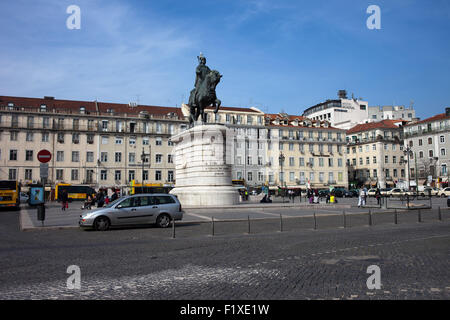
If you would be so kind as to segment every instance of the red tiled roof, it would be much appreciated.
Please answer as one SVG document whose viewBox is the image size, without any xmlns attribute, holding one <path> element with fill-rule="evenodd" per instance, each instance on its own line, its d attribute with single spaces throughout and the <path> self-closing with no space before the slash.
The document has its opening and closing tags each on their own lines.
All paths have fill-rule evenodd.
<svg viewBox="0 0 450 320">
<path fill-rule="evenodd" d="M 0 106 L 6 106 L 10 103 L 13 103 L 15 107 L 38 108 L 43 104 L 47 106 L 47 111 L 57 110 L 66 111 L 79 114 L 80 107 L 85 107 L 86 112 L 93 113 L 108 114 L 108 110 L 110 109 L 114 110 L 114 114 L 124 114 L 137 115 L 142 111 L 146 111 L 151 115 L 163 116 L 172 112 L 176 114 L 180 120 L 184 118 L 181 108 L 173 107 L 149 106 L 143 105 L 139 105 L 135 107 L 131 107 L 127 104 L 112 103 L 106 102 L 84 101 L 37 98 L 16 97 L 8 96 L 0 96 Z"/>
<path fill-rule="evenodd" d="M 346 133 L 349 134 L 366 131 L 368 130 L 379 129 L 394 129 L 399 128 L 398 123 L 403 124 L 404 120 L 381 120 L 383 121 L 360 124 L 359 124 L 348 130 Z"/>
<path fill-rule="evenodd" d="M 447 119 L 450 119 L 450 116 L 447 116 L 446 113 L 441 113 L 426 119 L 415 122 L 408 123 L 406 126 L 431 122 Z"/>
</svg>

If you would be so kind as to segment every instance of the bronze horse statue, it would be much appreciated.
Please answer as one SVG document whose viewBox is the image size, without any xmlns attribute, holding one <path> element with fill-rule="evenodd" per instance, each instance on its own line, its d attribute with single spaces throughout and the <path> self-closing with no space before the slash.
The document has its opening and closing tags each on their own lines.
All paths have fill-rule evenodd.
<svg viewBox="0 0 450 320">
<path fill-rule="evenodd" d="M 192 89 L 189 100 L 190 113 L 189 120 L 189 125 L 191 128 L 196 120 L 197 122 L 199 116 L 201 116 L 202 124 L 207 124 L 207 113 L 204 111 L 206 107 L 211 106 L 215 107 L 214 113 L 217 113 L 222 102 L 217 98 L 215 90 L 218 83 L 219 83 L 222 76 L 217 70 L 209 71 L 205 78 L 199 85 L 198 89 Z"/>
</svg>

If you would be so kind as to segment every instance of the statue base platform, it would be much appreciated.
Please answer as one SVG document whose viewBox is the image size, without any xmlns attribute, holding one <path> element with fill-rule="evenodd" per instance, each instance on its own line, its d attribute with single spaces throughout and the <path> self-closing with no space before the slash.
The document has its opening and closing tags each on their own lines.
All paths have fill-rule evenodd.
<svg viewBox="0 0 450 320">
<path fill-rule="evenodd" d="M 239 193 L 232 184 L 231 169 L 231 157 L 233 137 L 230 132 L 224 125 L 214 124 L 208 124 L 204 125 L 197 125 L 170 138 L 175 144 L 174 150 L 175 158 L 176 180 L 175 188 L 170 193 L 176 195 L 180 201 L 182 205 L 191 206 L 214 206 L 233 205 L 239 203 Z"/>
</svg>

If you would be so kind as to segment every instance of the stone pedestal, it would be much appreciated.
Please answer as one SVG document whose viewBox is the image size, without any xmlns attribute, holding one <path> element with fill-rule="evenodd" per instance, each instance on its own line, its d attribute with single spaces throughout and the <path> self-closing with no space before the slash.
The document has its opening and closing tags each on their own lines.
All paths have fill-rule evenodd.
<svg viewBox="0 0 450 320">
<path fill-rule="evenodd" d="M 176 179 L 175 188 L 171 190 L 171 193 L 176 195 L 180 201 L 182 205 L 191 206 L 220 206 L 237 204 L 239 201 L 239 195 L 237 190 L 233 187 L 231 173 L 232 172 L 231 163 L 233 137 L 230 132 L 224 125 L 214 124 L 209 124 L 205 125 L 198 125 L 171 137 L 171 140 L 175 143 L 174 152 L 175 157 Z"/>
</svg>

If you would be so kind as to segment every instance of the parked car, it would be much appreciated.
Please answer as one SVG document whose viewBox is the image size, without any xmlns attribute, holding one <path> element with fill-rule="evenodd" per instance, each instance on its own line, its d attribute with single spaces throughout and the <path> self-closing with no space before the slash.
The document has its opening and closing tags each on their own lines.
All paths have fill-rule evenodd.
<svg viewBox="0 0 450 320">
<path fill-rule="evenodd" d="M 370 197 L 375 197 L 376 192 L 376 188 L 372 188 L 368 190 L 367 195 Z"/>
<path fill-rule="evenodd" d="M 450 196 L 450 187 L 447 187 L 439 191 L 439 193 L 438 193 L 440 197 L 446 197 Z"/>
<path fill-rule="evenodd" d="M 359 195 L 359 190 L 355 189 L 351 189 L 350 191 L 349 189 L 349 193 L 353 196 L 351 197 L 358 197 Z"/>
<path fill-rule="evenodd" d="M 393 188 L 381 188 L 380 191 L 381 196 L 387 196 L 389 191 L 393 190 L 391 189 Z"/>
<path fill-rule="evenodd" d="M 348 192 L 346 189 L 342 188 L 334 188 L 333 191 L 335 196 L 340 198 L 344 197 L 345 193 Z"/>
<path fill-rule="evenodd" d="M 395 188 L 393 189 L 389 191 L 388 191 L 386 195 L 392 197 L 401 197 L 405 195 L 406 195 L 406 191 L 402 189 L 398 188 Z"/>
<path fill-rule="evenodd" d="M 323 190 L 319 190 L 318 193 L 319 197 L 324 198 L 326 198 L 330 193 L 329 189 L 321 189 Z"/>
<path fill-rule="evenodd" d="M 418 194 L 423 197 L 426 196 L 428 196 L 431 192 L 431 196 L 439 196 L 440 189 L 439 191 L 439 189 L 434 187 L 435 188 L 429 187 L 425 187 L 421 192 L 420 190 Z"/>
<path fill-rule="evenodd" d="M 155 224 L 160 227 L 164 228 L 169 227 L 172 220 L 181 220 L 184 213 L 177 197 L 170 194 L 137 194 L 120 198 L 116 200 L 104 207 L 90 211 L 81 215 L 79 221 L 79 226 L 83 228 L 92 228 L 103 231 L 108 229 L 112 226 L 132 225 L 141 224 Z"/>
</svg>

